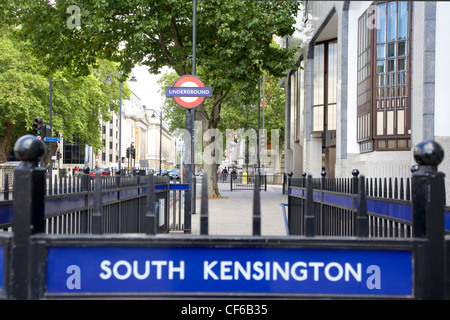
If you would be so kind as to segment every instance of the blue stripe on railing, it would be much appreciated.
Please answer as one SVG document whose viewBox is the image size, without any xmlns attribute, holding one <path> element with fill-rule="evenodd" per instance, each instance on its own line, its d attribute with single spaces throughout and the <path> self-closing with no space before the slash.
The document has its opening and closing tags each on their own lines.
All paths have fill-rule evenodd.
<svg viewBox="0 0 450 320">
<path fill-rule="evenodd" d="M 292 196 L 302 197 L 306 196 L 304 194 L 304 190 L 295 188 L 289 188 L 289 195 Z"/>
<path fill-rule="evenodd" d="M 189 184 L 169 184 L 169 190 L 189 190 Z"/>
<path fill-rule="evenodd" d="M 328 193 L 324 193 L 323 197 L 323 201 L 329 204 L 333 204 L 352 209 L 353 205 L 353 200 L 352 202 L 353 196 L 351 195 L 341 195 Z"/>
<path fill-rule="evenodd" d="M 372 213 L 386 216 L 411 222 L 412 218 L 410 203 L 406 203 L 392 202 L 391 200 L 396 201 L 393 199 L 367 199 L 367 209 L 369 213 Z M 352 201 L 353 195 L 341 195 L 324 192 L 323 195 L 323 204 L 332 204 L 351 209 L 352 207 Z M 306 192 L 304 189 L 293 187 L 289 187 L 289 196 L 304 198 L 306 197 Z M 444 214 L 444 227 L 446 230 L 450 230 L 450 208 L 446 207 Z M 320 203 L 320 191 L 314 191 L 314 200 Z M 355 200 L 355 211 L 357 208 L 357 197 Z"/>
<path fill-rule="evenodd" d="M 77 211 L 77 209 L 82 210 L 86 205 L 86 195 L 80 195 L 78 196 L 63 197 L 51 198 L 46 198 L 45 203 L 45 215 L 49 215 L 56 214 L 63 211 Z M 12 218 L 7 222 L 12 222 Z"/>
<path fill-rule="evenodd" d="M 8 223 L 13 221 L 13 217 L 14 213 L 13 208 L 13 204 L 11 203 L 12 204 L 4 205 L 0 206 L 0 224 Z"/>
<path fill-rule="evenodd" d="M 450 230 L 450 209 L 444 212 L 444 225 L 446 230 Z"/>
<path fill-rule="evenodd" d="M 410 204 L 405 204 L 394 202 L 390 202 L 379 200 L 375 200 L 367 199 L 367 211 L 371 213 L 388 216 L 390 217 L 408 221 L 411 221 L 411 208 Z"/>
<path fill-rule="evenodd" d="M 86 203 L 86 194 L 80 195 L 70 193 L 59 196 L 48 196 L 45 200 L 45 215 L 53 215 L 63 211 L 67 212 L 81 210 L 85 209 Z M 103 193 L 102 201 L 105 203 L 117 200 L 117 192 L 120 192 L 120 199 L 139 195 L 137 189 L 127 189 L 129 190 L 111 191 L 107 191 Z M 2 203 L 0 206 L 0 224 L 12 223 L 14 215 L 13 203 L 12 200 L 10 204 L 6 204 Z M 189 190 L 189 184 L 173 184 L 169 185 L 169 190 Z M 155 185 L 155 190 L 162 191 L 166 190 L 166 184 Z M 89 201 L 92 205 L 93 198 L 92 194 L 88 194 Z M 143 186 L 141 194 L 145 194 L 148 188 Z"/>
</svg>

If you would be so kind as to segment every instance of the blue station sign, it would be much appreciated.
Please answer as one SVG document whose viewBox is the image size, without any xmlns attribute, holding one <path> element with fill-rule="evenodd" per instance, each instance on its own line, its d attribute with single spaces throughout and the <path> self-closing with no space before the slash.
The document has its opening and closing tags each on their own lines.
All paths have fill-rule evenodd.
<svg viewBox="0 0 450 320">
<path fill-rule="evenodd" d="M 166 98 L 173 98 L 176 103 L 180 106 L 186 109 L 193 109 L 203 103 L 206 98 L 212 97 L 213 91 L 211 87 L 206 87 L 202 80 L 196 76 L 192 75 L 184 75 L 176 80 L 172 87 L 166 87 Z"/>
<path fill-rule="evenodd" d="M 413 292 L 413 260 L 411 251 L 381 250 L 270 248 L 154 247 L 48 247 L 46 285 L 48 293 L 130 293 L 195 293 L 292 294 L 362 295 L 411 296 Z"/>
<path fill-rule="evenodd" d="M 60 138 L 58 137 L 44 137 L 44 141 L 47 142 L 60 142 Z"/>
</svg>

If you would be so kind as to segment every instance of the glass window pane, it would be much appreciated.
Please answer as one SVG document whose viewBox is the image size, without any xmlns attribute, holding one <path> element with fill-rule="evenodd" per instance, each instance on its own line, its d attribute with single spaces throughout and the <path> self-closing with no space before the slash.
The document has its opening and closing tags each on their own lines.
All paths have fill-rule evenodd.
<svg viewBox="0 0 450 320">
<path fill-rule="evenodd" d="M 384 140 L 379 140 L 378 143 L 378 148 L 381 149 L 385 149 L 386 147 L 386 141 Z"/>
<path fill-rule="evenodd" d="M 406 39 L 407 37 L 407 26 L 408 14 L 407 7 L 408 5 L 407 1 L 402 1 L 398 3 L 398 39 Z"/>
<path fill-rule="evenodd" d="M 377 73 L 384 73 L 385 71 L 385 61 L 383 60 L 381 61 L 377 61 Z"/>
<path fill-rule="evenodd" d="M 387 130 L 386 134 L 389 135 L 393 135 L 394 133 L 394 112 L 392 111 L 388 111 L 387 114 Z"/>
<path fill-rule="evenodd" d="M 336 130 L 336 105 L 334 104 L 328 106 L 327 115 L 328 119 L 327 124 L 327 129 L 330 130 Z"/>
<path fill-rule="evenodd" d="M 402 59 L 398 59 L 398 66 L 397 64 L 398 71 L 406 70 L 406 59 L 404 58 L 400 58 Z"/>
<path fill-rule="evenodd" d="M 383 118 L 384 113 L 382 112 L 377 112 L 377 135 L 383 135 L 384 131 L 384 127 Z"/>
<path fill-rule="evenodd" d="M 387 32 L 387 41 L 392 41 L 396 39 L 396 31 L 397 21 L 396 2 L 390 2 L 388 3 Z"/>
<path fill-rule="evenodd" d="M 396 142 L 396 140 L 388 140 L 388 144 L 387 148 L 390 149 L 395 149 L 397 147 Z"/>
<path fill-rule="evenodd" d="M 324 44 L 314 46 L 314 105 L 323 104 L 324 88 Z"/>
<path fill-rule="evenodd" d="M 378 78 L 378 86 L 384 86 L 384 76 L 382 75 L 378 75 L 377 80 Z"/>
<path fill-rule="evenodd" d="M 382 45 L 378 45 L 377 48 L 377 58 L 380 59 L 385 59 L 385 46 L 383 43 Z"/>
<path fill-rule="evenodd" d="M 395 55 L 395 43 L 389 43 L 388 45 L 387 52 L 387 56 L 390 57 L 394 57 Z"/>
<path fill-rule="evenodd" d="M 323 125 L 324 119 L 324 115 L 323 111 L 324 107 L 322 106 L 318 107 L 314 107 L 313 110 L 313 123 L 314 123 L 313 127 L 313 131 L 317 132 L 318 131 L 323 131 L 324 127 Z"/>
<path fill-rule="evenodd" d="M 337 43 L 333 42 L 335 43 L 329 43 L 328 48 L 328 103 L 336 103 L 337 97 L 336 92 L 337 94 Z"/>
<path fill-rule="evenodd" d="M 407 144 L 408 146 L 407 142 L 409 141 L 405 140 L 399 140 L 397 141 L 398 143 L 398 148 L 402 148 L 403 149 L 407 148 Z"/>
<path fill-rule="evenodd" d="M 398 42 L 398 56 L 406 55 L 406 42 L 402 41 L 403 42 Z"/>
<path fill-rule="evenodd" d="M 386 40 L 386 5 L 387 4 L 383 3 L 378 5 L 378 20 L 379 18 L 378 25 L 379 29 L 377 31 L 377 42 L 385 42 Z"/>
<path fill-rule="evenodd" d="M 395 60 L 388 60 L 387 71 L 387 72 L 391 72 L 395 71 Z"/>
<path fill-rule="evenodd" d="M 402 135 L 405 133 L 404 126 L 405 128 L 405 111 L 403 110 L 398 110 L 397 113 L 397 134 Z"/>
</svg>

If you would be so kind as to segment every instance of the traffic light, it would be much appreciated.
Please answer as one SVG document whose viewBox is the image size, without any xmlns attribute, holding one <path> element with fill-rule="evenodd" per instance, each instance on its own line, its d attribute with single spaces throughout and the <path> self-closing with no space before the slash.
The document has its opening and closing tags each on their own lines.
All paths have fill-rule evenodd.
<svg viewBox="0 0 450 320">
<path fill-rule="evenodd" d="M 36 136 L 38 139 L 42 139 L 43 137 L 43 120 L 40 118 L 36 118 L 34 121 L 33 127 L 33 131 Z"/>
<path fill-rule="evenodd" d="M 136 148 L 132 147 L 131 152 L 131 158 L 134 159 L 135 159 L 135 149 Z"/>
<path fill-rule="evenodd" d="M 60 160 L 61 158 L 61 153 L 59 149 L 58 148 L 56 154 L 57 160 Z"/>
<path fill-rule="evenodd" d="M 130 149 L 129 146 L 126 150 L 126 158 L 130 158 Z"/>
</svg>

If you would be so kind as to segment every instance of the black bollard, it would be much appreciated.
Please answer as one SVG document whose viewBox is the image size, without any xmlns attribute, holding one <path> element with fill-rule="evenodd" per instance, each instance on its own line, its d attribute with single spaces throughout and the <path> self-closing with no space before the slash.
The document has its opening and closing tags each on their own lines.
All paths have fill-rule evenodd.
<svg viewBox="0 0 450 320">
<path fill-rule="evenodd" d="M 444 299 L 445 295 L 445 244 L 444 217 L 445 195 L 445 174 L 437 171 L 437 167 L 442 161 L 444 157 L 444 152 L 441 146 L 434 141 L 424 141 L 415 147 L 414 152 L 414 158 L 419 165 L 416 171 L 412 172 L 412 211 L 413 233 L 414 238 L 423 238 L 427 240 L 423 257 L 419 263 L 424 272 L 421 272 L 421 291 L 417 294 L 423 299 Z"/>
<path fill-rule="evenodd" d="M 369 235 L 369 225 L 368 220 L 367 205 L 365 185 L 365 178 L 363 174 L 359 178 L 358 201 L 358 205 L 356 217 L 356 226 L 355 224 L 356 230 L 355 235 L 358 237 L 363 237 L 367 238 Z"/>
<path fill-rule="evenodd" d="M 95 234 L 102 234 L 103 232 L 103 221 L 102 206 L 103 208 L 102 199 L 102 183 L 101 176 L 100 174 L 96 174 L 94 184 L 94 199 L 92 217 L 92 233 Z"/>
<path fill-rule="evenodd" d="M 156 224 L 155 201 L 155 188 L 154 177 L 155 176 L 151 175 L 147 177 L 149 178 L 148 183 L 148 184 L 146 204 L 146 211 L 144 219 L 144 230 L 146 234 L 152 235 L 156 234 Z"/>
<path fill-rule="evenodd" d="M 30 236 L 34 234 L 45 232 L 45 215 L 46 169 L 38 165 L 45 152 L 45 145 L 41 140 L 32 135 L 25 135 L 18 139 L 14 147 L 15 155 L 22 161 L 19 166 L 14 171 L 14 230 L 12 252 L 12 266 L 13 280 L 11 294 L 14 299 L 31 299 L 33 295 L 31 291 L 33 277 L 31 267 L 31 253 Z"/>
<path fill-rule="evenodd" d="M 314 237 L 315 235 L 315 216 L 314 207 L 313 190 L 312 175 L 308 175 L 307 177 L 306 186 L 305 214 L 304 215 L 304 235 L 307 237 Z"/>
<path fill-rule="evenodd" d="M 253 236 L 260 236 L 261 234 L 261 214 L 260 193 L 260 174 L 256 174 L 255 177 L 254 193 L 253 198 L 253 230 L 252 232 Z"/>
<path fill-rule="evenodd" d="M 203 235 L 208 235 L 209 231 L 208 226 L 208 192 L 207 177 L 207 173 L 202 174 L 202 183 L 201 202 L 200 223 L 200 234 Z"/>
</svg>

